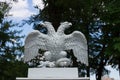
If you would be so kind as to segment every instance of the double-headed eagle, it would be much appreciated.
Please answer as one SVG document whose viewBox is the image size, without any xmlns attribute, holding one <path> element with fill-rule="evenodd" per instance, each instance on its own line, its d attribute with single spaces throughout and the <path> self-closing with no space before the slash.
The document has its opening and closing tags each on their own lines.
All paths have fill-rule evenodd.
<svg viewBox="0 0 120 80">
<path fill-rule="evenodd" d="M 48 34 L 44 34 L 37 30 L 35 30 L 28 35 L 25 41 L 25 51 L 24 60 L 25 62 L 30 60 L 34 58 L 34 57 L 38 55 L 38 51 L 39 49 L 47 51 L 45 53 L 45 55 L 49 56 L 46 58 L 51 61 L 56 61 L 61 58 L 65 56 L 66 54 L 65 50 L 73 50 L 74 55 L 77 59 L 77 61 L 81 61 L 80 62 L 85 64 L 88 65 L 88 59 L 87 46 L 87 42 L 85 36 L 79 31 L 75 31 L 72 33 L 68 35 L 64 34 L 65 29 L 70 27 L 72 24 L 68 22 L 65 22 L 61 23 L 57 31 L 55 31 L 55 30 L 51 23 L 49 22 L 45 22 L 41 24 L 42 26 L 46 27 L 48 32 L 46 33 Z"/>
</svg>

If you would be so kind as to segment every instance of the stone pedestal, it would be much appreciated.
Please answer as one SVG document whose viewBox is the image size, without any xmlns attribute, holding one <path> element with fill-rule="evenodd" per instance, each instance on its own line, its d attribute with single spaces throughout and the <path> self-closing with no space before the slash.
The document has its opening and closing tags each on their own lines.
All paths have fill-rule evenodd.
<svg viewBox="0 0 120 80">
<path fill-rule="evenodd" d="M 16 80 L 89 80 L 89 78 L 87 77 L 80 77 L 79 79 L 78 75 L 78 71 L 77 68 L 29 68 L 28 71 L 28 77 L 26 78 L 16 78 Z"/>
</svg>

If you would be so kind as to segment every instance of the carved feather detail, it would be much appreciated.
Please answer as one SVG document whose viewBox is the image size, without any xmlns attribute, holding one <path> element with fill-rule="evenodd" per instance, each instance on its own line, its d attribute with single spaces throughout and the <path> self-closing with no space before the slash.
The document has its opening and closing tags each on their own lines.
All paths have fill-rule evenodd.
<svg viewBox="0 0 120 80">
<path fill-rule="evenodd" d="M 68 22 L 61 23 L 61 24 L 58 29 L 56 33 L 55 30 L 50 22 L 45 22 L 41 24 L 43 25 L 42 26 L 46 27 L 48 29 L 48 33 L 46 34 L 44 34 L 36 30 L 35 30 L 32 32 L 26 37 L 25 44 L 24 60 L 25 62 L 30 60 L 34 58 L 38 54 L 38 50 L 41 49 L 49 51 L 52 55 L 52 60 L 56 60 L 55 61 L 61 57 L 62 55 L 60 54 L 62 50 L 63 51 L 72 49 L 75 57 L 77 58 L 77 61 L 81 61 L 80 62 L 85 64 L 88 65 L 88 59 L 87 46 L 87 42 L 85 36 L 79 31 L 75 31 L 71 34 L 68 35 L 64 34 L 64 30 L 67 28 L 69 28 L 72 24 Z"/>
</svg>

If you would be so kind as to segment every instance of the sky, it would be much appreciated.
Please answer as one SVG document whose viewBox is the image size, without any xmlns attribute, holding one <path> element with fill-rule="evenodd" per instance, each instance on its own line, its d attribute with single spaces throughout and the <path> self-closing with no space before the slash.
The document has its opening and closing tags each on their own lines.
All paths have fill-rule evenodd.
<svg viewBox="0 0 120 80">
<path fill-rule="evenodd" d="M 43 10 L 44 6 L 42 2 L 42 0 L 18 0 L 18 2 L 16 3 L 12 2 L 12 5 L 11 3 L 12 8 L 9 13 L 10 14 L 11 14 L 13 15 L 7 18 L 11 20 L 12 20 L 18 23 L 21 23 L 23 21 L 21 20 L 25 20 L 29 19 L 30 16 L 34 14 L 38 14 L 38 10 L 33 7 L 34 6 L 38 5 L 41 10 L 42 8 Z M 109 76 L 112 78 L 115 78 L 115 80 L 120 80 L 119 74 L 117 70 L 116 72 L 116 70 L 111 68 L 111 66 L 107 66 L 105 67 L 111 71 L 111 72 Z M 28 35 L 28 33 L 30 33 L 33 29 L 32 30 L 32 25 L 25 24 L 23 27 L 20 28 L 23 29 L 22 35 L 23 34 L 24 35 Z M 95 75 L 92 75 L 90 78 L 90 80 L 95 80 Z M 5 1 L 9 2 L 11 0 L 0 0 L 1 1 Z"/>
<path fill-rule="evenodd" d="M 29 17 L 35 14 L 39 14 L 38 13 L 39 10 L 34 8 L 34 6 L 38 5 L 40 7 L 38 8 L 43 9 L 44 5 L 43 5 L 41 0 L 18 0 L 18 2 L 17 3 L 13 2 L 12 4 L 12 8 L 9 13 L 10 14 L 14 15 L 8 18 L 11 19 L 16 22 L 20 23 L 23 21 L 21 20 L 25 20 L 29 19 Z M 26 35 L 33 30 L 32 27 L 32 25 L 30 25 L 26 24 L 22 27 L 23 31 L 22 33 Z M 39 5 L 37 4 L 41 4 Z"/>
<path fill-rule="evenodd" d="M 13 16 L 9 16 L 8 19 L 8 20 L 12 20 L 13 22 L 20 23 L 23 21 L 21 20 L 28 20 L 30 16 L 35 15 L 33 14 L 38 14 L 39 10 L 34 8 L 35 5 L 36 7 L 36 5 L 41 9 L 45 8 L 44 7 L 43 2 L 42 4 L 42 0 L 18 0 L 18 2 L 11 2 L 13 3 L 9 6 L 13 6 L 12 7 L 9 12 L 10 13 L 8 14 Z M 32 25 L 25 24 L 21 29 L 23 29 L 23 30 L 22 34 L 26 35 L 32 31 L 33 29 L 32 30 Z M 3 1 L 1 2 L 7 1 L 9 4 L 10 0 L 0 0 L 1 1 Z M 41 5 L 38 5 L 39 4 Z"/>
</svg>

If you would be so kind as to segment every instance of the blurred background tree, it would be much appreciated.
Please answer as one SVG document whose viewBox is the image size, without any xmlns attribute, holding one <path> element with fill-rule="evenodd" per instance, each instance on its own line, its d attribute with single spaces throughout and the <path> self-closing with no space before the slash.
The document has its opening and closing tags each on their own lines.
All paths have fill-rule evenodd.
<svg viewBox="0 0 120 80">
<path fill-rule="evenodd" d="M 94 74 L 96 74 L 96 80 L 101 80 L 101 76 L 102 76 L 105 74 L 109 74 L 109 71 L 104 67 L 107 65 L 111 65 L 115 68 L 120 70 L 120 30 L 119 26 L 120 22 L 120 1 L 118 0 L 77 0 L 73 1 L 65 0 L 43 0 L 44 4 L 44 9 L 40 10 L 38 6 L 35 7 L 38 9 L 39 9 L 39 14 L 31 17 L 29 22 L 34 24 L 33 28 L 39 30 L 41 26 L 37 26 L 40 21 L 51 21 L 56 30 L 61 22 L 68 21 L 72 23 L 74 25 L 69 29 L 64 32 L 67 34 L 68 34 L 74 31 L 74 30 L 78 30 L 84 33 L 87 39 L 88 43 L 89 62 L 89 68 L 86 69 L 87 73 L 83 75 L 85 76 L 87 74 L 88 77 L 89 75 L 89 70 L 90 68 L 90 72 Z"/>
<path fill-rule="evenodd" d="M 7 21 L 6 17 L 8 16 L 9 9 L 12 8 L 8 5 L 10 4 L 5 2 L 0 2 L 0 80 L 15 80 L 16 76 L 26 76 L 27 74 L 27 65 L 23 63 L 24 62 L 19 60 L 20 57 L 23 53 L 23 46 L 21 40 L 21 38 L 25 37 L 23 36 L 18 35 L 23 31 L 21 30 L 16 30 L 13 28 L 17 27 L 19 28 L 18 24 L 15 24 L 11 21 Z"/>
</svg>

